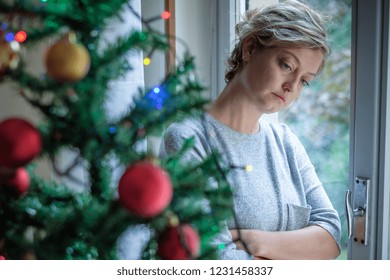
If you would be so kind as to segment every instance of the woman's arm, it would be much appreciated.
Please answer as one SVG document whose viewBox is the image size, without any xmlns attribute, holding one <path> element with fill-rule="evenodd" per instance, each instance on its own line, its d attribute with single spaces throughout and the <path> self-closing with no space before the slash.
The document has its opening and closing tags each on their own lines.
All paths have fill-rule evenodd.
<svg viewBox="0 0 390 280">
<path fill-rule="evenodd" d="M 202 143 L 208 143 L 204 138 L 204 134 L 200 133 L 201 129 L 188 122 L 185 124 L 177 123 L 170 126 L 166 129 L 164 136 L 161 142 L 160 152 L 159 154 L 161 158 L 169 154 L 178 152 L 187 138 L 194 137 L 195 141 L 194 147 L 182 156 L 181 160 L 183 164 L 193 165 L 204 160 L 207 157 L 208 153 Z M 226 223 L 225 223 L 218 235 L 210 242 L 213 247 L 218 248 L 217 250 L 218 258 L 223 259 L 244 259 L 246 260 L 254 258 L 249 253 L 243 250 L 236 248 L 236 244 L 232 240 L 231 236 Z"/>
<path fill-rule="evenodd" d="M 240 230 L 240 233 L 242 241 L 237 241 L 236 243 L 239 248 L 245 249 L 245 246 L 240 242 L 245 242 L 247 249 L 251 255 L 264 259 L 283 259 L 287 260 L 300 259 L 335 259 L 340 253 L 337 243 L 328 231 L 319 226 L 313 225 L 302 229 L 287 231 L 272 232 L 256 230 Z M 238 240 L 239 237 L 238 230 L 230 230 L 233 240 Z"/>
</svg>

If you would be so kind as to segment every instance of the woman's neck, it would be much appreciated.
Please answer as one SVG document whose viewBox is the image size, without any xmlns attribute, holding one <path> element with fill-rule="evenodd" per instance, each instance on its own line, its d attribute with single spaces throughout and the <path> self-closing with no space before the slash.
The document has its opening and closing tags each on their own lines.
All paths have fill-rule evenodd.
<svg viewBox="0 0 390 280">
<path fill-rule="evenodd" d="M 255 110 L 254 106 L 247 101 L 240 93 L 239 91 L 235 91 L 227 86 L 221 93 L 217 99 L 213 102 L 207 112 L 212 116 L 223 124 L 228 126 L 234 130 L 244 133 L 250 134 L 253 133 L 258 133 L 260 128 L 258 120 L 262 116 L 259 112 Z"/>
</svg>

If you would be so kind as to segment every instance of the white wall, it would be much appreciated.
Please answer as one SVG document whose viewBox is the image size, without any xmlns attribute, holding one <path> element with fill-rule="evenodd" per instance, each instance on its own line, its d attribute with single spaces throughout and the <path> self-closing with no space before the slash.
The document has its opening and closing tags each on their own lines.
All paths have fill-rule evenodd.
<svg viewBox="0 0 390 280">
<path fill-rule="evenodd" d="M 159 84 L 164 76 L 165 72 L 165 56 L 163 53 L 155 51 L 151 58 L 151 64 L 144 67 L 145 88 L 151 88 Z M 164 9 L 164 1 L 148 0 L 141 0 L 141 7 L 142 15 L 145 19 L 149 19 L 159 15 Z M 159 31 L 164 32 L 164 20 L 157 20 L 151 23 L 151 27 Z M 148 54 L 144 54 L 145 56 Z"/>
<path fill-rule="evenodd" d="M 209 87 L 211 72 L 210 68 L 211 44 L 211 26 L 210 22 L 211 14 L 211 1 L 207 0 L 175 0 L 176 20 L 176 35 L 179 39 L 176 43 L 176 59 L 179 60 L 182 58 L 185 48 L 188 47 L 191 54 L 195 55 L 196 71 L 199 79 L 205 86 Z M 145 82 L 145 86 L 149 88 L 157 85 L 165 74 L 165 58 L 163 54 L 155 52 L 152 57 L 152 63 L 144 68 Z M 164 1 L 148 0 L 141 0 L 143 18 L 147 19 L 159 15 L 164 9 Z M 160 31 L 164 31 L 164 20 L 157 20 L 151 25 Z M 180 41 L 184 41 L 187 46 L 183 45 Z"/>
<path fill-rule="evenodd" d="M 211 78 L 211 53 L 213 41 L 212 38 L 212 32 L 211 19 L 213 16 L 212 1 L 206 0 L 198 0 L 194 1 L 182 0 L 176 0 L 176 33 L 177 37 L 185 41 L 191 53 L 195 56 L 196 72 L 197 72 L 199 81 L 206 87 L 210 88 Z M 178 42 L 177 45 L 177 55 L 179 59 L 185 50 L 184 46 Z M 209 92 L 206 93 L 208 97 Z"/>
<path fill-rule="evenodd" d="M 274 4 L 279 2 L 279 0 L 249 0 L 249 7 L 250 9 L 253 8 L 269 5 Z"/>
</svg>

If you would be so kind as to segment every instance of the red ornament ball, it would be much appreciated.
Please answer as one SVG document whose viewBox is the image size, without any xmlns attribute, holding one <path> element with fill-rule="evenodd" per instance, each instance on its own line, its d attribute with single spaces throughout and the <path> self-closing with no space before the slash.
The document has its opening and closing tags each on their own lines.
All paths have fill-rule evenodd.
<svg viewBox="0 0 390 280">
<path fill-rule="evenodd" d="M 197 257 L 199 253 L 200 247 L 200 239 L 198 233 L 188 224 L 184 224 L 174 227 L 170 227 L 164 232 L 163 232 L 158 241 L 158 249 L 157 253 L 162 259 L 171 260 L 184 260 L 193 259 Z"/>
<path fill-rule="evenodd" d="M 2 255 L 0 255 L 0 260 L 6 260 L 6 258 Z"/>
<path fill-rule="evenodd" d="M 13 188 L 19 196 L 22 195 L 28 191 L 30 184 L 30 177 L 27 171 L 23 168 L 17 168 L 11 177 L 4 181 L 4 184 L 9 187 Z"/>
<path fill-rule="evenodd" d="M 128 167 L 120 179 L 118 187 L 119 199 L 126 209 L 144 218 L 153 217 L 161 213 L 169 204 L 172 198 L 173 192 L 172 184 L 169 176 L 163 169 L 148 161 L 140 161 Z"/>
<path fill-rule="evenodd" d="M 0 123 L 0 166 L 11 168 L 17 168 L 27 164 L 32 160 L 40 153 L 42 146 L 42 140 L 39 132 L 32 124 L 25 120 L 18 118 L 8 118 Z"/>
</svg>

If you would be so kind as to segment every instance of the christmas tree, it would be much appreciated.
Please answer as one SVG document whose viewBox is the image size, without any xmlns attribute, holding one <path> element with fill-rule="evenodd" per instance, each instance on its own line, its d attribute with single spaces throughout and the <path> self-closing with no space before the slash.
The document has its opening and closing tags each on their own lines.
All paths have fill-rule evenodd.
<svg viewBox="0 0 390 280">
<path fill-rule="evenodd" d="M 139 88 L 127 111 L 115 118 L 109 117 L 105 103 L 109 97 L 110 82 L 121 78 L 132 69 L 127 56 L 133 52 L 142 52 L 148 63 L 155 52 L 169 52 L 172 37 L 151 27 L 150 22 L 170 17 L 167 13 L 152 19 L 145 19 L 133 9 L 129 0 L 71 0 L 67 1 L 53 0 L 42 1 L 32 0 L 0 0 L 0 79 L 15 84 L 24 100 L 44 116 L 38 125 L 16 115 L 0 121 L 0 259 L 118 259 L 118 240 L 126 231 L 129 236 L 127 245 L 140 248 L 139 257 L 143 259 L 216 259 L 216 249 L 210 245 L 212 239 L 220 230 L 224 221 L 231 216 L 232 200 L 231 190 L 226 181 L 226 171 L 218 163 L 218 155 L 214 154 L 199 164 L 192 166 L 181 166 L 180 159 L 193 143 L 189 138 L 181 152 L 162 159 L 140 147 L 150 135 L 159 135 L 170 122 L 201 113 L 207 100 L 201 96 L 204 88 L 196 79 L 194 60 L 188 51 L 161 79 L 161 83 L 150 89 Z M 133 29 L 115 39 L 114 43 L 106 43 L 102 34 L 110 20 L 120 20 L 123 9 L 132 12 L 142 24 L 142 30 Z M 28 63 L 19 50 L 29 51 L 35 43 L 53 41 L 47 48 L 44 63 L 46 72 L 38 77 L 28 72 Z M 45 179 L 35 173 L 36 159 L 44 159 L 51 163 L 57 176 L 51 180 Z M 76 153 L 74 160 L 66 166 L 57 166 L 56 159 L 63 149 L 70 149 Z M 80 165 L 87 171 L 82 181 L 71 172 Z M 81 187 L 75 191 L 63 181 L 55 179 L 64 177 Z M 143 244 L 132 235 L 141 230 Z M 112 175 L 120 169 L 120 179 L 115 182 Z"/>
</svg>

